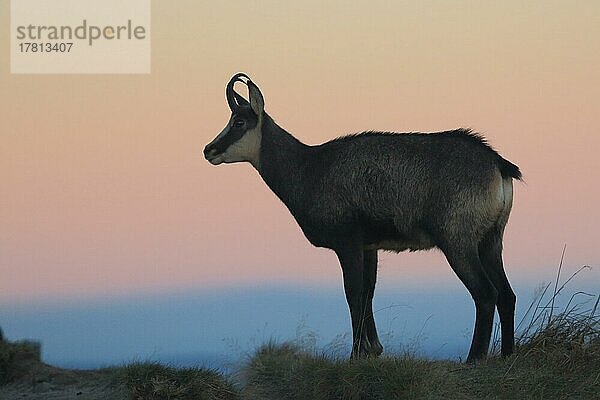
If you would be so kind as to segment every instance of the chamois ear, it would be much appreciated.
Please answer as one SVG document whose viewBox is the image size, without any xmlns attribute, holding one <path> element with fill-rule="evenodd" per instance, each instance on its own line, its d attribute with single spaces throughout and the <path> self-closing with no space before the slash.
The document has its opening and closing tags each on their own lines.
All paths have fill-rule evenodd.
<svg viewBox="0 0 600 400">
<path fill-rule="evenodd" d="M 264 109 L 264 99 L 258 87 L 250 80 L 248 80 L 247 83 L 249 89 L 250 105 L 255 114 L 259 116 L 263 113 Z"/>
</svg>

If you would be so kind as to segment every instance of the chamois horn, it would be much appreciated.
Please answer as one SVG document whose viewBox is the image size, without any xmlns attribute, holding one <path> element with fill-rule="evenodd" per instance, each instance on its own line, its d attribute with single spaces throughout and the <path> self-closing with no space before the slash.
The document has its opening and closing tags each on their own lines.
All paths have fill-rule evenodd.
<svg viewBox="0 0 600 400">
<path fill-rule="evenodd" d="M 245 99 L 234 90 L 234 84 L 237 82 L 241 82 L 247 85 L 248 83 L 241 79 L 245 78 L 249 81 L 251 80 L 246 74 L 242 73 L 237 73 L 232 77 L 227 85 L 226 90 L 226 95 L 229 106 L 232 112 L 234 112 L 238 110 L 240 106 L 250 105 Z"/>
</svg>

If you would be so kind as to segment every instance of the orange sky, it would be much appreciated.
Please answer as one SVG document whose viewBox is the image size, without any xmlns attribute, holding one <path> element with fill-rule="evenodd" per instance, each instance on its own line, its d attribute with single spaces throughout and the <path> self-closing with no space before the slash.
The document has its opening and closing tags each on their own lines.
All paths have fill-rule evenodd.
<svg viewBox="0 0 600 400">
<path fill-rule="evenodd" d="M 285 281 L 339 284 L 340 272 L 333 254 L 310 246 L 289 214 L 248 164 L 213 167 L 202 158 L 202 148 L 222 129 L 229 115 L 223 89 L 230 75 L 241 70 L 249 74 L 263 90 L 267 111 L 284 127 L 306 143 L 315 144 L 345 133 L 369 129 L 404 131 L 434 131 L 464 126 L 483 132 L 505 157 L 521 166 L 527 184 L 516 184 L 515 203 L 505 240 L 505 262 L 512 279 L 551 279 L 565 242 L 569 266 L 600 264 L 600 196 L 598 152 L 600 148 L 600 2 L 438 2 L 299 2 L 266 1 L 217 3 L 182 0 L 152 3 L 152 75 L 10 75 L 8 29 L 0 30 L 0 135 L 0 300 L 63 296 L 103 295 L 139 290 L 174 290 L 178 288 Z M 452 273 L 438 252 L 383 256 L 382 278 L 422 282 L 443 280 Z M 0 1 L 0 24 L 9 27 L 8 0 Z"/>
</svg>

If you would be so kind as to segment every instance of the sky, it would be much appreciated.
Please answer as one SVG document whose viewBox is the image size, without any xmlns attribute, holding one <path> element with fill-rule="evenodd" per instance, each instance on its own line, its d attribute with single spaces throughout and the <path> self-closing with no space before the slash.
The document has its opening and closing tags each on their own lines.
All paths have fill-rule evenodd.
<svg viewBox="0 0 600 400">
<path fill-rule="evenodd" d="M 305 143 L 317 144 L 344 134 L 366 130 L 437 131 L 466 126 L 483 133 L 503 156 L 520 166 L 526 182 L 516 184 L 513 210 L 505 235 L 505 266 L 512 283 L 533 285 L 553 279 L 565 244 L 565 268 L 571 272 L 583 265 L 600 266 L 600 184 L 600 135 L 600 3 L 588 1 L 477 2 L 303 1 L 204 2 L 181 0 L 175 3 L 152 1 L 151 74 L 141 75 L 10 75 L 8 28 L 0 31 L 0 150 L 0 304 L 6 307 L 130 298 L 135 295 L 154 296 L 192 291 L 200 294 L 222 288 L 299 287 L 335 288 L 342 298 L 340 269 L 332 252 L 311 247 L 290 215 L 249 164 L 213 166 L 204 160 L 201 149 L 221 131 L 230 115 L 223 90 L 232 73 L 247 72 L 263 91 L 266 110 L 278 123 Z M 381 255 L 380 280 L 408 288 L 455 288 L 460 286 L 440 252 Z M 0 0 L 0 26 L 9 26 L 8 0 Z M 598 268 L 587 273 L 585 280 L 600 283 Z"/>
</svg>

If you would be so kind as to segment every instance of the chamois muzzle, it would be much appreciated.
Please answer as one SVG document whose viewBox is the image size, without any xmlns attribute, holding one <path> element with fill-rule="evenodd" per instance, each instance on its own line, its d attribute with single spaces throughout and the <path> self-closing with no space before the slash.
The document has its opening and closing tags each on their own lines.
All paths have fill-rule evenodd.
<svg viewBox="0 0 600 400">
<path fill-rule="evenodd" d="M 226 136 L 229 131 L 229 126 L 226 126 L 220 134 L 211 142 L 204 148 L 203 152 L 205 159 L 209 161 L 212 165 L 218 165 L 224 161 L 220 157 L 226 149 L 227 145 L 224 147 L 222 142 L 223 137 Z"/>
<path fill-rule="evenodd" d="M 216 149 L 210 144 L 208 144 L 204 149 L 203 154 L 204 152 L 204 157 L 209 161 L 211 161 L 212 158 L 216 157 L 217 153 Z"/>
</svg>

